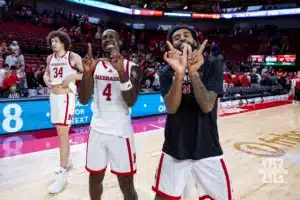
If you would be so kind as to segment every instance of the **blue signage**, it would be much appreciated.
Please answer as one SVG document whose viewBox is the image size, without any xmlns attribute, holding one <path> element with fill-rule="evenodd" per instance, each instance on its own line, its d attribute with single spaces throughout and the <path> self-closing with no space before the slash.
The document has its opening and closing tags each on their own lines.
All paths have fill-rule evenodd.
<svg viewBox="0 0 300 200">
<path fill-rule="evenodd" d="M 4 134 L 20 132 L 38 130 L 43 129 L 54 128 L 50 120 L 50 104 L 48 99 L 43 100 L 16 101 L 12 102 L 0 102 L 0 134 Z M 130 110 L 131 117 L 141 117 L 146 116 L 166 113 L 165 105 L 163 99 L 160 94 L 147 94 L 145 95 L 140 95 L 136 104 Z M 75 125 L 79 125 L 86 124 L 90 123 L 92 115 L 91 105 L 92 101 L 87 105 L 81 105 L 77 98 L 75 113 L 72 124 Z"/>
<path fill-rule="evenodd" d="M 245 18 L 258 17 L 262 17 L 279 16 L 292 15 L 296 15 L 300 14 L 300 8 L 293 8 L 289 9 L 271 10 L 258 11 L 246 12 L 235 13 L 231 13 L 221 14 L 221 18 L 229 19 L 234 18 Z"/>
</svg>

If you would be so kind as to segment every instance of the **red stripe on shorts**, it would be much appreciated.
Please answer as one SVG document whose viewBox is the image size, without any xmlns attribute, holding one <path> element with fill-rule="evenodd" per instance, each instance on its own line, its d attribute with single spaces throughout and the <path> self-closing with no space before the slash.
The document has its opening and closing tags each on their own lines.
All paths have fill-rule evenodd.
<svg viewBox="0 0 300 200">
<path fill-rule="evenodd" d="M 69 94 L 66 94 L 66 104 L 65 115 L 64 124 L 67 124 L 68 114 L 69 100 Z"/>
<path fill-rule="evenodd" d="M 228 196 L 228 200 L 232 200 L 231 187 L 230 183 L 229 176 L 225 163 L 223 159 L 220 160 L 226 179 L 227 188 Z"/>
<path fill-rule="evenodd" d="M 164 154 L 162 153 L 160 158 L 159 165 L 156 177 L 156 184 L 155 187 L 157 191 L 159 189 L 159 185 L 161 172 L 163 162 Z"/>
<path fill-rule="evenodd" d="M 131 149 L 130 142 L 129 138 L 126 138 L 127 148 L 129 157 L 130 167 L 130 171 L 132 174 L 133 170 L 133 162 Z"/>
</svg>

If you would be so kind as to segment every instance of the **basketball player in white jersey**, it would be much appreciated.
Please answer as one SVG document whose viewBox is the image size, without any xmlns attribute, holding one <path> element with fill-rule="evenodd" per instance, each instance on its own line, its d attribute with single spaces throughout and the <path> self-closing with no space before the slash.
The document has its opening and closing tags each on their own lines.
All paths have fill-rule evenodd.
<svg viewBox="0 0 300 200">
<path fill-rule="evenodd" d="M 300 71 L 298 71 L 296 75 L 293 77 L 291 85 L 291 92 L 294 97 L 293 104 L 300 104 Z"/>
<path fill-rule="evenodd" d="M 83 71 L 82 58 L 76 53 L 69 51 L 72 42 L 66 32 L 60 31 L 56 31 L 50 32 L 47 38 L 48 45 L 51 46 L 54 53 L 47 57 L 47 68 L 44 76 L 44 80 L 50 91 L 50 99 L 51 121 L 56 127 L 60 142 L 60 165 L 59 169 L 55 170 L 56 176 L 56 181 L 48 188 L 48 192 L 52 194 L 58 193 L 66 187 L 67 183 L 67 170 L 71 168 L 73 164 L 69 160 L 69 153 L 70 149 L 69 140 L 69 132 L 72 120 L 75 110 L 77 88 L 75 84 L 76 80 L 81 80 Z"/>
<path fill-rule="evenodd" d="M 104 59 L 92 60 L 92 51 L 89 45 L 89 53 L 83 61 L 84 71 L 79 94 L 81 104 L 87 104 L 92 95 L 92 90 L 94 95 L 93 106 L 93 113 L 87 147 L 86 170 L 90 173 L 89 180 L 89 190 L 91 200 L 100 200 L 103 192 L 103 188 L 102 184 L 108 163 L 113 174 L 117 175 L 120 187 L 125 200 L 137 200 L 138 196 L 135 190 L 133 177 L 136 172 L 136 159 L 134 138 L 129 108 L 133 106 L 136 102 L 140 91 L 141 71 L 139 66 L 123 58 L 120 54 L 120 45 L 119 34 L 110 28 L 102 33 L 102 48 L 106 56 Z"/>
</svg>

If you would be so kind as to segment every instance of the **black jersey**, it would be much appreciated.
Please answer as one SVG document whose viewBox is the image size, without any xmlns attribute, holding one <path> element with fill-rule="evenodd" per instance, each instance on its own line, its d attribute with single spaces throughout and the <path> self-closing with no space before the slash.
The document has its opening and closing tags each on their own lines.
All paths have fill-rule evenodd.
<svg viewBox="0 0 300 200">
<path fill-rule="evenodd" d="M 165 127 L 165 140 L 163 146 L 163 152 L 164 152 L 173 157 L 180 160 L 189 159 L 198 160 L 204 158 L 222 155 L 223 153 L 219 140 L 217 121 L 218 100 L 217 98 L 214 107 L 211 112 L 207 113 L 203 112 L 197 102 L 194 95 L 192 84 L 187 72 L 186 73 L 183 85 L 181 103 L 176 113 L 167 115 Z M 219 98 L 223 93 L 223 66 L 221 60 L 213 57 L 205 57 L 205 62 L 198 71 L 202 81 L 208 91 L 213 91 L 219 95 Z M 175 75 L 174 71 L 171 67 L 166 66 L 159 73 L 160 78 L 161 92 L 163 97 L 167 94 L 172 84 L 174 75 Z"/>
</svg>

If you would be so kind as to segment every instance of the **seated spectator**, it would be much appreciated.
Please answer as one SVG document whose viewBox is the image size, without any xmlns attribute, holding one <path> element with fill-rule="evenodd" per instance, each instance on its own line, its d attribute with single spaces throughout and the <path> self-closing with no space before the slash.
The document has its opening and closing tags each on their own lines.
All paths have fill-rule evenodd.
<svg viewBox="0 0 300 200">
<path fill-rule="evenodd" d="M 242 87 L 249 87 L 250 85 L 250 78 L 246 72 L 240 75 L 240 80 Z"/>
<path fill-rule="evenodd" d="M 11 67 L 7 74 L 4 78 L 2 86 L 4 90 L 8 90 L 12 85 L 17 85 L 19 82 L 19 78 L 17 76 L 17 68 L 15 66 L 11 66 Z"/>
<path fill-rule="evenodd" d="M 21 96 L 18 90 L 17 91 L 17 86 L 18 85 L 14 84 L 10 86 L 8 91 L 6 91 L 3 95 L 4 98 L 20 98 Z"/>
<path fill-rule="evenodd" d="M 153 90 L 158 91 L 160 90 L 160 85 L 158 71 L 154 74 L 154 78 L 152 86 L 153 86 Z"/>
<path fill-rule="evenodd" d="M 6 56 L 4 55 L 7 54 L 7 47 L 5 42 L 2 42 L 0 48 L 0 57 L 3 57 L 4 60 Z"/>
<path fill-rule="evenodd" d="M 6 62 L 4 63 L 9 65 L 9 67 L 14 66 L 25 66 L 24 57 L 21 52 L 20 49 L 14 46 L 12 47 L 10 46 L 11 53 L 10 55 L 6 57 L 5 61 Z"/>
<path fill-rule="evenodd" d="M 2 69 L 2 67 L 0 67 L 0 96 L 2 95 L 5 90 L 3 87 L 3 82 L 5 78 L 5 77 L 7 74 L 9 67 L 8 65 L 4 65 Z"/>
</svg>

